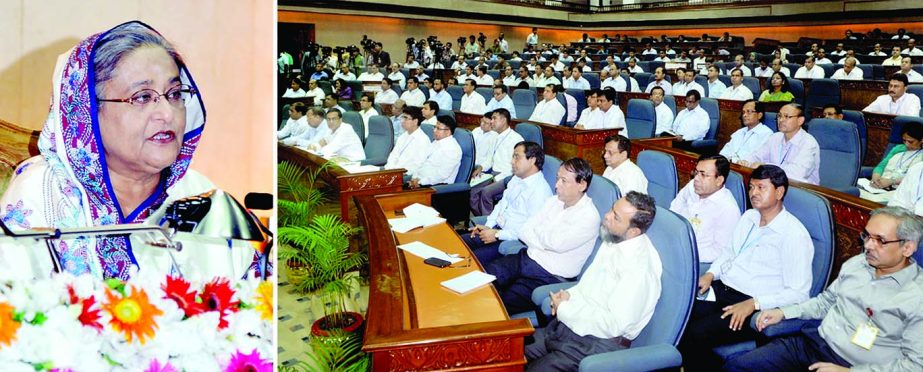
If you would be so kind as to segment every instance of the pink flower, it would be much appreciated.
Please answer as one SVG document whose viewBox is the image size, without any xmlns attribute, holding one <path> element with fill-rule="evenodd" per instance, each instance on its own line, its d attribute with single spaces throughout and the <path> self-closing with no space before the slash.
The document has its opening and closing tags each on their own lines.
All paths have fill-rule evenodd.
<svg viewBox="0 0 923 372">
<path fill-rule="evenodd" d="M 239 349 L 231 359 L 230 362 L 224 371 L 227 372 L 273 372 L 273 366 L 271 360 L 263 360 L 255 348 L 250 354 L 243 354 Z"/>
<path fill-rule="evenodd" d="M 145 368 L 145 372 L 177 372 L 179 371 L 168 362 L 161 365 L 157 359 L 152 359 L 150 364 L 146 370 Z"/>
</svg>

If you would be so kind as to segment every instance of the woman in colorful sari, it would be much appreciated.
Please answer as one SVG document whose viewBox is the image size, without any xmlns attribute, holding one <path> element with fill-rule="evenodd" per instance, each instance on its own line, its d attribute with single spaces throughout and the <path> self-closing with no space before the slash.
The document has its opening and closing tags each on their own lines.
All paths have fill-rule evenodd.
<svg viewBox="0 0 923 372">
<path fill-rule="evenodd" d="M 759 101 L 764 102 L 791 102 L 794 100 L 794 96 L 791 90 L 790 85 L 784 73 L 775 71 L 767 82 L 767 89 L 763 91 L 759 98 Z"/>
<path fill-rule="evenodd" d="M 139 22 L 129 22 L 88 38 L 58 58 L 53 77 L 53 93 L 50 111 L 39 139 L 40 155 L 28 159 L 18 166 L 8 189 L 0 200 L 0 216 L 9 229 L 64 228 L 143 223 L 159 226 L 165 210 L 173 201 L 206 192 L 215 188 L 209 179 L 188 168 L 205 125 L 205 110 L 201 97 L 185 63 L 172 45 L 149 26 Z M 73 274 L 90 274 L 96 277 L 127 279 L 134 269 L 152 268 L 165 273 L 175 269 L 166 249 L 148 246 L 138 237 L 96 235 L 54 240 L 54 245 L 62 270 Z M 253 258 L 253 249 L 232 249 L 227 242 L 217 250 L 193 244 L 173 254 L 184 273 L 207 277 L 218 275 L 241 277 Z M 31 272 L 40 276 L 50 272 L 51 264 L 44 246 L 40 245 L 3 250 L 5 263 L 28 261 Z"/>
<path fill-rule="evenodd" d="M 923 160 L 923 125 L 913 122 L 909 122 L 901 129 L 902 144 L 894 146 L 874 169 L 870 184 L 876 188 L 884 189 L 891 187 L 896 188 L 900 183 L 910 167 L 915 164 Z"/>
</svg>

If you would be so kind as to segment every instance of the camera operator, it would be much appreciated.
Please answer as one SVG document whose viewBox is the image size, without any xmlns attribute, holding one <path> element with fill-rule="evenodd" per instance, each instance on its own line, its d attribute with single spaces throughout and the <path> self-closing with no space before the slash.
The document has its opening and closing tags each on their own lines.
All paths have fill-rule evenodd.
<svg viewBox="0 0 923 372">
<path fill-rule="evenodd" d="M 370 52 L 368 62 L 370 64 L 375 64 L 379 66 L 390 66 L 392 62 L 389 53 L 382 50 L 382 42 L 375 42 Z"/>
<path fill-rule="evenodd" d="M 360 52 L 358 46 L 352 45 L 347 48 L 349 52 L 349 58 L 347 63 L 351 71 L 357 76 L 362 73 L 365 68 L 365 59 Z"/>
<path fill-rule="evenodd" d="M 480 54 L 480 49 L 477 43 L 474 35 L 470 35 L 464 49 L 464 54 L 469 58 L 473 58 Z"/>
</svg>

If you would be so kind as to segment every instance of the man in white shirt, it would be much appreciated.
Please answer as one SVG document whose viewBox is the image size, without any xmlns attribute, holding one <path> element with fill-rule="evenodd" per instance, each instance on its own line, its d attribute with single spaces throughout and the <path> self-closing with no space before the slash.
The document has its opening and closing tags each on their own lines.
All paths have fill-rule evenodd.
<svg viewBox="0 0 923 372">
<path fill-rule="evenodd" d="M 672 60 L 667 56 L 665 51 L 661 50 L 662 51 L 659 51 L 658 57 L 654 59 L 654 61 L 663 62 L 669 62 Z"/>
<path fill-rule="evenodd" d="M 383 74 L 379 72 L 378 66 L 374 64 L 368 65 L 368 71 L 364 72 L 358 76 L 358 80 L 365 82 L 380 82 L 385 78 Z M 364 90 L 370 92 L 380 92 L 380 85 L 364 85 Z"/>
<path fill-rule="evenodd" d="M 341 107 L 338 103 L 337 99 L 334 95 L 330 95 L 325 97 L 322 103 L 322 108 L 326 110 L 337 110 L 343 113 L 346 111 L 345 108 Z"/>
<path fill-rule="evenodd" d="M 453 135 L 456 128 L 456 121 L 448 115 L 437 116 L 437 122 L 433 131 L 434 140 L 429 147 L 429 151 L 422 165 L 413 173 L 407 172 L 411 179 L 409 183 L 410 188 L 414 189 L 424 185 L 448 184 L 454 183 L 458 173 L 462 156 L 462 150 Z"/>
<path fill-rule="evenodd" d="M 513 157 L 515 145 L 523 141 L 522 137 L 509 126 L 511 116 L 507 110 L 501 108 L 494 111 L 491 118 L 492 129 L 497 135 L 495 145 L 490 156 L 476 166 L 471 177 L 477 177 L 482 173 L 488 173 L 494 175 L 494 182 L 489 185 L 482 184 L 475 187 L 471 190 L 470 206 L 474 215 L 479 216 L 490 214 L 494 207 L 494 196 L 503 192 L 503 184 L 502 180 L 514 173 L 513 164 L 509 161 Z"/>
<path fill-rule="evenodd" d="M 504 75 L 502 79 L 502 83 L 509 88 L 514 88 L 518 86 L 521 80 L 514 72 L 511 66 L 507 65 L 504 70 Z"/>
<path fill-rule="evenodd" d="M 868 55 L 873 56 L 887 56 L 887 54 L 886 53 L 882 51 L 881 45 L 880 43 L 876 43 L 873 48 L 873 52 L 868 53 Z"/>
<path fill-rule="evenodd" d="M 740 69 L 744 77 L 745 76 L 752 76 L 751 70 L 745 65 L 744 64 L 744 56 L 740 54 L 738 54 L 735 58 L 734 63 L 736 64 L 730 69 Z"/>
<path fill-rule="evenodd" d="M 357 80 L 356 75 L 351 72 L 348 64 L 344 63 L 340 65 L 340 70 L 336 72 L 332 80 L 342 79 L 346 81 Z"/>
<path fill-rule="evenodd" d="M 561 278 L 571 279 L 577 277 L 594 247 L 599 233 L 600 216 L 591 198 L 585 194 L 594 175 L 588 161 L 578 158 L 572 158 L 562 163 L 557 172 L 556 194 L 542 201 L 542 207 L 537 213 L 529 217 L 519 230 L 519 239 L 527 247 L 516 252 L 500 252 L 505 255 L 497 259 L 485 267 L 486 273 L 497 276 L 494 284 L 508 313 L 515 314 L 534 309 L 531 295 L 534 289 L 540 286 L 560 282 Z"/>
<path fill-rule="evenodd" d="M 514 243 L 517 248 L 523 224 L 532 216 L 540 212 L 544 203 L 552 194 L 551 189 L 541 173 L 541 168 L 545 162 L 542 147 L 533 142 L 521 141 L 515 144 L 514 151 L 509 159 L 512 175 L 500 201 L 485 218 L 473 218 L 475 226 L 469 229 L 469 233 L 461 233 L 461 238 L 472 251 L 482 266 L 486 267 L 501 255 L 502 242 Z M 493 185 L 503 185 L 499 181 Z"/>
<path fill-rule="evenodd" d="M 908 39 L 911 37 L 910 36 L 906 34 L 906 32 L 904 28 L 899 28 L 896 34 L 891 37 L 892 40 L 903 40 Z"/>
<path fill-rule="evenodd" d="M 800 67 L 796 72 L 794 77 L 800 79 L 819 79 L 825 77 L 825 73 L 824 69 L 820 67 L 815 65 L 814 57 L 809 56 L 805 58 L 804 66 Z"/>
<path fill-rule="evenodd" d="M 671 108 L 667 105 L 663 103 L 665 97 L 663 89 L 659 87 L 655 87 L 650 94 L 650 100 L 653 104 L 656 116 L 656 121 L 655 134 L 663 133 L 672 129 L 673 125 L 674 114 Z M 672 95 L 670 99 L 673 99 Z"/>
<path fill-rule="evenodd" d="M 841 80 L 863 80 L 863 73 L 862 69 L 856 68 L 857 63 L 856 59 L 851 57 L 847 57 L 843 68 L 838 69 L 831 77 L 832 79 Z"/>
<path fill-rule="evenodd" d="M 342 125 L 342 114 L 339 110 L 331 109 L 326 114 L 326 121 L 331 133 L 325 138 L 312 145 L 308 146 L 308 150 L 319 151 L 324 158 L 344 157 L 350 161 L 360 161 L 365 160 L 365 153 L 360 139 L 351 125 Z"/>
<path fill-rule="evenodd" d="M 536 77 L 533 79 L 537 87 L 544 87 L 550 84 L 555 85 L 561 85 L 561 81 L 554 75 L 554 69 L 550 66 L 543 68 L 544 74 L 541 78 Z"/>
<path fill-rule="evenodd" d="M 316 80 L 309 80 L 309 88 L 304 97 L 313 97 L 313 102 L 314 106 L 321 106 L 324 99 L 326 95 L 323 90 L 319 88 Z"/>
<path fill-rule="evenodd" d="M 552 67 L 554 71 L 559 72 L 563 72 L 566 68 L 567 67 L 564 63 L 560 62 L 557 55 L 553 55 L 550 60 L 550 62 L 548 66 Z"/>
<path fill-rule="evenodd" d="M 486 111 L 494 111 L 499 108 L 503 108 L 509 111 L 511 116 L 515 119 L 517 117 L 515 107 L 511 99 L 507 93 L 508 91 L 506 85 L 498 85 L 493 87 L 493 98 L 486 104 Z"/>
<path fill-rule="evenodd" d="M 665 68 L 661 66 L 655 69 L 654 74 L 654 80 L 649 83 L 644 92 L 649 94 L 653 87 L 658 86 L 665 90 L 665 94 L 670 95 L 672 94 L 672 87 L 669 82 L 665 80 Z"/>
<path fill-rule="evenodd" d="M 277 140 L 279 140 L 286 144 L 284 140 L 300 135 L 304 131 L 309 129 L 306 116 L 308 109 L 302 102 L 295 102 L 288 108 L 289 116 L 284 126 L 277 132 Z"/>
<path fill-rule="evenodd" d="M 911 57 L 903 57 L 902 59 L 901 68 L 899 72 L 906 75 L 909 83 L 914 83 L 923 82 L 923 76 L 914 70 L 913 71 L 912 66 Z"/>
<path fill-rule="evenodd" d="M 730 72 L 732 85 L 723 92 L 720 98 L 725 99 L 744 101 L 754 98 L 751 90 L 742 84 L 743 80 L 743 72 L 739 69 L 735 68 Z"/>
<path fill-rule="evenodd" d="M 755 150 L 738 162 L 739 165 L 755 168 L 763 164 L 771 164 L 781 167 L 790 179 L 817 185 L 819 184 L 819 172 L 820 158 L 819 145 L 814 137 L 802 129 L 805 119 L 802 106 L 794 103 L 783 106 L 780 110 L 777 117 L 778 132 L 771 135 L 762 146 Z"/>
<path fill-rule="evenodd" d="M 528 121 L 530 121 L 554 125 L 559 125 L 566 112 L 564 107 L 556 98 L 555 87 L 552 83 L 545 86 L 542 96 L 542 100 L 535 107 Z"/>
<path fill-rule="evenodd" d="M 846 55 L 846 50 L 844 50 L 844 46 L 843 43 L 837 43 L 835 46 L 835 50 L 830 53 L 831 56 L 836 56 L 840 57 Z"/>
<path fill-rule="evenodd" d="M 895 115 L 902 115 L 919 117 L 921 106 L 920 99 L 915 95 L 906 93 L 908 82 L 907 76 L 900 73 L 894 73 L 889 80 L 888 94 L 880 96 L 868 106 L 863 109 L 863 111 L 874 112 Z"/>
<path fill-rule="evenodd" d="M 902 55 L 919 56 L 923 56 L 923 50 L 921 50 L 915 47 L 915 39 L 909 39 L 907 43 L 907 48 L 901 51 Z"/>
<path fill-rule="evenodd" d="M 391 108 L 391 112 L 389 118 L 391 121 L 394 134 L 394 138 L 395 142 L 404 132 L 402 125 L 403 120 L 402 117 L 405 104 L 403 100 L 398 99 L 392 104 Z"/>
<path fill-rule="evenodd" d="M 708 97 L 717 99 L 721 97 L 723 93 L 727 88 L 723 82 L 719 78 L 720 71 L 717 66 L 712 64 L 707 67 L 707 77 L 708 93 Z"/>
<path fill-rule="evenodd" d="M 529 75 L 529 70 L 524 66 L 520 66 L 518 71 L 518 75 L 515 79 L 517 85 L 507 85 L 509 89 L 518 88 L 521 83 L 525 83 L 531 87 L 533 87 L 534 83 L 533 79 Z"/>
<path fill-rule="evenodd" d="M 406 78 L 400 70 L 400 65 L 397 63 L 393 63 L 391 66 L 389 75 L 387 77 L 397 84 L 403 89 L 406 87 Z"/>
<path fill-rule="evenodd" d="M 561 54 L 559 58 L 559 61 L 565 65 L 566 66 L 567 66 L 574 62 L 574 58 L 568 54 L 568 53 L 565 49 Z"/>
<path fill-rule="evenodd" d="M 503 53 L 508 53 L 510 52 L 509 48 L 509 44 L 507 40 L 505 40 L 505 35 L 501 31 L 498 38 L 500 47 Z"/>
<path fill-rule="evenodd" d="M 690 319 L 679 346 L 683 359 L 683 368 L 688 371 L 710 371 L 719 368 L 724 361 L 711 350 L 716 346 L 754 340 L 759 336 L 749 325 L 754 311 L 798 303 L 808 299 L 812 281 L 812 263 L 814 247 L 810 235 L 800 221 L 783 207 L 783 200 L 788 188 L 788 179 L 781 168 L 771 165 L 763 165 L 754 170 L 750 179 L 749 197 L 753 208 L 744 213 L 735 227 L 730 240 L 705 274 L 701 275 L 698 282 L 700 298 L 695 301 Z"/>
<path fill-rule="evenodd" d="M 826 58 L 825 52 L 823 48 L 820 48 L 815 56 L 816 60 L 815 61 L 816 64 L 833 64 L 833 63 L 830 59 Z"/>
<path fill-rule="evenodd" d="M 579 282 L 573 287 L 550 294 L 551 298 L 552 314 L 557 316 L 545 327 L 535 331 L 533 343 L 526 345 L 525 354 L 528 360 L 527 371 L 577 370 L 580 362 L 586 356 L 628 348 L 630 344 L 650 321 L 661 292 L 661 276 L 663 267 L 658 253 L 645 233 L 650 226 L 656 214 L 656 207 L 651 196 L 638 193 L 628 193 L 614 204 L 605 217 L 603 224 L 607 235 L 593 260 Z"/>
<path fill-rule="evenodd" d="M 290 86 L 282 96 L 282 98 L 300 98 L 305 97 L 307 93 L 301 88 L 302 83 L 301 80 L 296 77 L 291 80 Z"/>
<path fill-rule="evenodd" d="M 453 100 L 451 96 L 444 88 L 443 80 L 441 78 L 437 78 L 433 80 L 433 86 L 430 92 L 429 100 L 436 101 L 441 109 L 451 110 L 453 105 Z"/>
<path fill-rule="evenodd" d="M 744 126 L 733 133 L 729 142 L 721 149 L 720 154 L 734 162 L 746 157 L 752 152 L 762 146 L 763 144 L 773 133 L 771 129 L 761 123 L 764 113 L 764 109 L 763 104 L 755 100 L 751 99 L 743 103 L 741 117 Z"/>
<path fill-rule="evenodd" d="M 404 100 L 406 105 L 411 106 L 417 107 L 421 107 L 426 98 L 423 92 L 419 88 L 419 81 L 416 77 L 412 77 L 407 80 L 407 89 L 401 94 L 400 99 Z"/>
<path fill-rule="evenodd" d="M 695 90 L 699 92 L 701 96 L 705 96 L 705 88 L 695 81 L 695 71 L 692 69 L 687 70 L 682 68 L 676 70 L 677 77 L 680 81 L 673 85 L 673 95 L 681 96 L 692 90 Z"/>
<path fill-rule="evenodd" d="M 899 46 L 894 46 L 892 49 L 892 53 L 890 57 L 884 60 L 882 63 L 883 66 L 899 66 L 902 60 L 901 49 Z"/>
<path fill-rule="evenodd" d="M 682 141 L 689 141 L 700 140 L 704 138 L 708 131 L 710 126 L 710 119 L 708 113 L 700 107 L 699 103 L 701 96 L 697 90 L 691 90 L 685 96 L 686 107 L 678 113 L 673 122 L 673 127 L 672 131 Z"/>
<path fill-rule="evenodd" d="M 464 95 L 463 93 L 461 100 L 460 111 L 463 112 L 477 115 L 481 115 L 485 112 L 486 104 L 483 96 L 475 91 L 476 87 L 476 83 L 472 78 L 465 81 L 463 88 Z"/>
<path fill-rule="evenodd" d="M 473 72 L 473 67 L 469 65 L 465 65 L 464 70 L 464 74 L 460 74 L 459 76 L 456 76 L 458 83 L 462 83 L 467 80 L 472 79 L 477 79 L 477 74 L 476 76 Z"/>
<path fill-rule="evenodd" d="M 782 72 L 786 77 L 790 77 L 792 76 L 789 68 L 786 67 L 782 65 L 782 60 L 778 58 L 774 58 L 772 62 L 771 67 L 772 71 L 775 72 Z M 770 73 L 770 78 L 772 74 L 773 73 Z"/>
<path fill-rule="evenodd" d="M 481 169 L 491 169 L 492 159 L 496 142 L 498 133 L 493 131 L 492 118 L 493 111 L 486 112 L 480 120 L 480 125 L 471 131 L 474 140 L 476 153 L 475 156 L 475 166 Z"/>
<path fill-rule="evenodd" d="M 571 77 L 567 79 L 564 79 L 563 85 L 565 89 L 574 89 L 587 90 L 591 89 L 589 82 L 582 76 L 582 72 L 580 68 L 575 66 L 571 70 Z"/>
<path fill-rule="evenodd" d="M 623 135 L 615 135 L 605 138 L 603 158 L 607 166 L 602 176 L 612 181 L 619 189 L 623 196 L 632 191 L 644 194 L 647 193 L 648 182 L 642 170 L 629 159 L 631 144 L 629 139 Z"/>
<path fill-rule="evenodd" d="M 280 142 L 286 145 L 294 146 L 305 149 L 314 144 L 327 137 L 331 132 L 324 118 L 325 113 L 323 109 L 316 107 L 312 107 L 307 110 L 306 120 L 307 125 L 305 129 L 298 134 L 290 136 Z"/>
<path fill-rule="evenodd" d="M 855 53 L 853 49 L 849 49 L 843 57 L 836 63 L 841 64 L 845 64 L 845 63 L 848 58 L 852 58 L 856 59 L 856 64 L 858 65 L 862 63 L 855 57 Z"/>
<path fill-rule="evenodd" d="M 646 43 L 645 45 L 645 49 L 642 51 L 642 55 L 656 55 L 658 54 L 657 50 L 652 47 L 650 43 Z"/>
<path fill-rule="evenodd" d="M 421 108 L 422 120 L 420 125 L 426 124 L 435 126 L 437 121 L 437 115 L 440 109 L 439 103 L 429 100 L 423 103 Z"/>
<path fill-rule="evenodd" d="M 538 36 L 537 31 L 539 30 L 535 27 L 532 27 L 532 32 L 528 35 L 526 39 L 526 43 L 525 47 L 528 49 L 530 46 L 535 47 L 538 45 Z"/>
<path fill-rule="evenodd" d="M 601 91 L 598 97 L 599 113 L 594 119 L 584 124 L 585 129 L 601 129 L 622 128 L 621 134 L 628 136 L 628 130 L 626 127 L 625 116 L 615 101 L 616 97 L 616 92 L 612 89 L 606 89 Z"/>
<path fill-rule="evenodd" d="M 406 62 L 403 66 L 404 68 L 411 69 L 415 69 L 421 65 L 416 61 L 414 56 L 411 54 L 407 56 L 407 58 Z"/>
<path fill-rule="evenodd" d="M 756 67 L 753 71 L 753 77 L 771 77 L 773 71 L 768 65 L 767 61 L 764 59 L 760 59 L 759 63 L 759 67 Z"/>
<path fill-rule="evenodd" d="M 679 191 L 675 199 L 671 202 L 670 209 L 686 218 L 690 223 L 695 233 L 698 251 L 699 263 L 711 264 L 727 246 L 741 214 L 739 207 L 732 193 L 724 186 L 731 167 L 728 159 L 721 155 L 701 155 L 698 160 L 692 178 L 689 183 Z"/>
<path fill-rule="evenodd" d="M 615 62 L 616 62 L 614 57 L 612 56 L 608 56 L 607 55 L 606 60 L 604 67 L 602 67 L 601 71 L 605 71 L 611 74 L 617 74 L 619 70 L 619 69 Z"/>
<path fill-rule="evenodd" d="M 461 74 L 467 65 L 467 64 L 463 55 L 458 55 L 456 62 L 455 60 L 451 66 L 451 69 L 455 71 L 457 75 L 461 75 Z"/>
<path fill-rule="evenodd" d="M 391 79 L 387 78 L 383 78 L 381 82 L 380 88 L 380 92 L 376 93 L 374 102 L 378 104 L 392 104 L 399 99 L 398 95 L 392 88 L 393 83 Z"/>
<path fill-rule="evenodd" d="M 423 120 L 422 112 L 419 107 L 408 106 L 405 107 L 401 116 L 404 134 L 399 137 L 388 157 L 387 162 L 384 167 L 386 169 L 395 169 L 402 168 L 406 170 L 408 174 L 412 174 L 418 171 L 429 153 L 431 144 L 429 137 L 419 128 Z"/>
<path fill-rule="evenodd" d="M 805 53 L 808 56 L 815 56 L 815 55 L 819 49 L 819 47 L 817 43 L 812 43 L 811 46 L 810 50 Z"/>
<path fill-rule="evenodd" d="M 364 138 L 368 138 L 369 126 L 369 122 L 370 118 L 380 114 L 373 108 L 373 99 L 370 94 L 365 93 L 361 96 L 359 101 L 360 105 L 359 115 L 361 115 L 364 125 L 365 129 Z"/>
<path fill-rule="evenodd" d="M 582 111 L 574 128 L 577 129 L 586 129 L 586 124 L 595 121 L 600 112 L 598 105 L 599 98 L 597 97 L 603 93 L 598 89 L 591 89 L 587 95 L 587 107 Z"/>
<path fill-rule="evenodd" d="M 478 86 L 493 86 L 493 78 L 487 74 L 487 66 L 480 66 L 477 68 L 475 80 Z"/>
</svg>

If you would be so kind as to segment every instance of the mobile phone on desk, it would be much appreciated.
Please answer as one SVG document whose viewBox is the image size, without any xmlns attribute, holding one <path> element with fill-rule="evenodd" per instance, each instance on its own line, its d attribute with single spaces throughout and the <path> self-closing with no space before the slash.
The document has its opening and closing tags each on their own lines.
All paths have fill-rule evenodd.
<svg viewBox="0 0 923 372">
<path fill-rule="evenodd" d="M 447 267 L 451 265 L 452 264 L 448 261 L 434 257 L 426 258 L 423 262 L 429 265 L 441 268 Z"/>
</svg>

